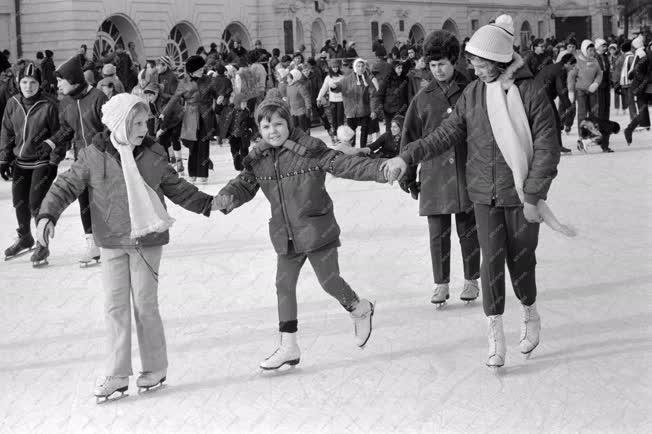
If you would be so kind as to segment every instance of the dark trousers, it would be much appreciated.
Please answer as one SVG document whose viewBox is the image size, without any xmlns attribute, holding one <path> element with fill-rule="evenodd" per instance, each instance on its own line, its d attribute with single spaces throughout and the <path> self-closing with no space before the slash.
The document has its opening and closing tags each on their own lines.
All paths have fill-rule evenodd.
<svg viewBox="0 0 652 434">
<path fill-rule="evenodd" d="M 488 316 L 503 314 L 505 302 L 505 263 L 506 261 L 515 294 L 522 304 L 529 306 L 535 302 L 537 293 L 535 276 L 536 260 L 535 252 L 538 242 L 539 224 L 526 222 L 522 207 L 497 207 L 489 205 L 474 204 L 478 237 L 482 252 L 481 281 L 484 313 Z"/>
<path fill-rule="evenodd" d="M 85 189 L 78 198 L 80 209 L 80 214 L 83 228 L 85 234 L 92 234 L 92 223 L 90 203 L 89 194 L 88 189 Z"/>
<path fill-rule="evenodd" d="M 347 118 L 347 125 L 355 131 L 358 126 L 362 127 L 361 128 L 360 141 L 360 148 L 366 147 L 367 145 L 368 127 L 370 118 L 371 117 L 367 116 L 365 117 Z M 354 135 L 352 146 L 356 146 L 355 140 L 356 140 Z"/>
<path fill-rule="evenodd" d="M 166 150 L 169 157 L 170 153 L 169 149 L 171 146 L 174 151 L 180 151 L 181 147 L 180 140 L 181 124 L 178 125 L 170 129 L 165 131 L 159 138 L 159 142 Z"/>
<path fill-rule="evenodd" d="M 209 140 L 210 139 L 206 138 L 198 141 L 182 140 L 184 145 L 189 148 L 188 169 L 189 177 L 198 177 L 207 178 L 210 164 L 211 164 L 209 156 L 210 151 Z"/>
<path fill-rule="evenodd" d="M 564 104 L 564 102 L 560 102 L 559 111 L 560 118 L 563 125 L 566 129 L 570 130 L 574 122 L 575 117 L 576 113 L 576 108 L 574 103 L 569 105 Z"/>
<path fill-rule="evenodd" d="M 596 91 L 596 95 L 598 108 L 596 116 L 602 120 L 609 120 L 610 116 L 611 100 L 611 93 L 609 87 L 604 88 L 600 88 Z"/>
<path fill-rule="evenodd" d="M 351 311 L 359 300 L 357 295 L 340 275 L 337 247 L 331 245 L 310 253 L 296 253 L 290 240 L 287 255 L 278 255 L 277 264 L 276 284 L 280 332 L 296 332 L 297 308 L 296 287 L 300 271 L 306 260 L 309 260 L 320 284 L 325 291 L 339 301 L 344 308 Z M 289 329 L 287 323 L 292 324 Z"/>
<path fill-rule="evenodd" d="M 629 111 L 630 121 L 630 122 L 636 117 L 637 113 L 637 108 L 636 104 L 637 104 L 632 93 L 631 88 L 631 87 L 622 87 L 623 95 L 626 95 L 627 107 Z"/>
<path fill-rule="evenodd" d="M 243 170 L 244 166 L 242 164 L 243 159 L 248 155 L 250 142 L 249 138 L 234 137 L 232 136 L 229 140 L 230 148 L 233 160 L 234 168 L 239 171 Z"/>
<path fill-rule="evenodd" d="M 30 224 L 31 218 L 37 216 L 42 201 L 49 189 L 56 176 L 57 171 L 57 167 L 49 164 L 32 169 L 22 168 L 15 164 L 14 168 L 12 184 L 12 198 L 18 224 L 18 233 L 21 238 L 31 233 Z"/>
<path fill-rule="evenodd" d="M 430 247 L 433 275 L 435 284 L 450 283 L 451 226 L 451 214 L 429 215 L 428 220 L 430 240 Z M 474 212 L 465 213 L 455 213 L 456 228 L 460 243 L 463 262 L 464 276 L 466 280 L 474 280 L 480 278 L 480 248 L 478 240 Z"/>
<path fill-rule="evenodd" d="M 332 102 L 328 105 L 331 111 L 332 120 L 331 125 L 332 129 L 336 134 L 338 126 L 344 125 L 346 120 L 344 112 L 343 102 Z"/>
<path fill-rule="evenodd" d="M 598 101 L 596 93 L 591 93 L 587 91 L 577 90 L 576 93 L 577 102 L 578 132 L 578 137 L 580 134 L 580 123 L 584 120 L 591 114 L 598 116 Z"/>
<path fill-rule="evenodd" d="M 310 120 L 307 115 L 303 114 L 305 115 L 294 116 L 293 114 L 292 119 L 295 126 L 300 128 L 305 132 L 308 134 L 310 133 Z"/>
<path fill-rule="evenodd" d="M 637 126 L 650 127 L 650 120 L 648 108 L 648 100 L 647 95 L 643 95 L 638 97 L 636 103 L 638 113 L 627 127 L 628 130 L 633 131 Z"/>
</svg>

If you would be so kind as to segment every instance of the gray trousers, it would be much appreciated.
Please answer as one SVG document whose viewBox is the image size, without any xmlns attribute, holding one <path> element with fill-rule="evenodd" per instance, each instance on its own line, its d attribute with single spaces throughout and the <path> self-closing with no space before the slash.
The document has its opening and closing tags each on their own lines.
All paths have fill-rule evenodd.
<svg viewBox="0 0 652 434">
<path fill-rule="evenodd" d="M 296 253 L 291 242 L 287 254 L 278 256 L 276 282 L 280 331 L 292 332 L 297 330 L 284 329 L 284 325 L 288 323 L 294 323 L 296 328 L 297 314 L 297 307 L 296 288 L 300 271 L 306 260 L 309 260 L 323 289 L 340 302 L 345 309 L 352 310 L 358 301 L 358 297 L 348 284 L 340 275 L 337 246 L 326 247 L 313 252 L 305 253 Z"/>
<path fill-rule="evenodd" d="M 133 299 L 134 316 L 142 366 L 142 371 L 154 371 L 166 369 L 168 365 L 166 345 L 163 326 L 158 307 L 158 274 L 162 250 L 162 246 L 123 249 L 101 249 L 102 265 L 102 276 L 105 295 L 105 319 L 107 327 L 108 353 L 105 376 L 128 376 L 133 374 L 131 359 L 131 303 Z"/>
</svg>

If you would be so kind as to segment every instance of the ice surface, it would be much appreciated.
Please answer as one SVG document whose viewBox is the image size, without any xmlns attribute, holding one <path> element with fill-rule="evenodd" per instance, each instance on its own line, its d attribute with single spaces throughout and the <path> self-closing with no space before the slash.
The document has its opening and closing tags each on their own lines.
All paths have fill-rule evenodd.
<svg viewBox="0 0 652 434">
<path fill-rule="evenodd" d="M 633 146 L 627 147 L 621 134 L 612 139 L 615 154 L 578 154 L 563 157 L 548 200 L 560 220 L 577 226 L 581 236 L 570 240 L 542 226 L 538 252 L 539 310 L 543 319 L 542 342 L 530 360 L 524 362 L 518 350 L 520 308 L 508 282 L 505 327 L 508 344 L 507 364 L 497 376 L 486 369 L 486 325 L 480 302 L 465 306 L 459 299 L 463 279 L 458 240 L 453 234 L 451 298 L 447 307 L 438 311 L 429 303 L 432 287 L 426 218 L 417 216 L 417 203 L 397 187 L 329 178 L 328 185 L 342 231 L 341 272 L 358 294 L 377 300 L 374 334 L 365 350 L 355 348 L 352 321 L 338 303 L 321 290 L 309 265 L 305 267 L 298 287 L 301 365 L 286 373 L 259 374 L 258 363 L 276 347 L 275 255 L 268 237 L 269 206 L 262 194 L 227 217 L 218 213 L 208 219 L 167 203 L 176 222 L 162 260 L 159 292 L 169 351 L 168 387 L 139 397 L 132 377 L 128 398 L 98 407 L 91 393 L 96 375 L 102 373 L 105 337 L 100 267 L 80 269 L 77 262 L 84 245 L 77 203 L 68 208 L 56 229 L 49 268 L 33 270 L 27 256 L 0 264 L 0 433 L 189 432 L 644 432 L 652 429 L 651 402 L 652 307 L 650 245 L 652 238 L 652 132 L 635 133 Z M 215 194 L 233 174 L 227 147 L 213 147 L 216 170 L 204 190 Z M 15 223 L 9 182 L 0 182 L 0 216 L 3 243 L 10 244 Z M 134 334 L 134 371 L 140 367 Z M 565 143 L 574 149 L 575 136 L 564 136 Z"/>
</svg>

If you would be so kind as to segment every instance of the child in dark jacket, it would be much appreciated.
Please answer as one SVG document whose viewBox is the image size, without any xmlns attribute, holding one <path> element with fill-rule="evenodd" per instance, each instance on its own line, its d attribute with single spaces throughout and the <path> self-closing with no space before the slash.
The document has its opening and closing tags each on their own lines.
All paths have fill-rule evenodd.
<svg viewBox="0 0 652 434">
<path fill-rule="evenodd" d="M 370 156 L 373 158 L 383 157 L 381 158 L 395 158 L 399 153 L 403 127 L 405 119 L 403 115 L 394 115 L 391 121 L 389 129 L 376 140 L 367 146 L 370 148 Z"/>
<path fill-rule="evenodd" d="M 294 365 L 299 363 L 300 353 L 296 338 L 297 318 L 296 286 L 300 271 L 307 258 L 310 262 L 322 287 L 350 312 L 354 323 L 357 346 L 364 347 L 371 334 L 374 305 L 366 299 L 360 299 L 339 273 L 338 252 L 340 229 L 335 219 L 332 201 L 325 188 L 326 173 L 350 179 L 386 182 L 380 168 L 384 160 L 347 155 L 330 149 L 319 139 L 312 137 L 293 125 L 288 104 L 278 97 L 267 97 L 257 108 L 255 117 L 262 139 L 244 160 L 245 169 L 222 189 L 216 199 L 219 208 L 227 213 L 249 201 L 262 189 L 271 206 L 270 234 L 272 243 L 278 255 L 278 264 L 276 282 L 281 340 L 279 348 L 259 365 L 264 370 L 279 369 L 283 364 Z"/>
</svg>

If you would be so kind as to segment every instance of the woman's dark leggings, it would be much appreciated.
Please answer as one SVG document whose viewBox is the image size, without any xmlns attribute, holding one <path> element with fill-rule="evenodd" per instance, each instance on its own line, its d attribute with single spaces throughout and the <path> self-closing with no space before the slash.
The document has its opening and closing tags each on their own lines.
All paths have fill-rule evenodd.
<svg viewBox="0 0 652 434">
<path fill-rule="evenodd" d="M 57 174 L 57 166 L 47 164 L 33 169 L 22 168 L 17 165 L 14 166 L 12 185 L 12 198 L 18 224 L 18 233 L 20 237 L 30 234 L 30 219 L 37 216 L 42 202 Z"/>
</svg>

